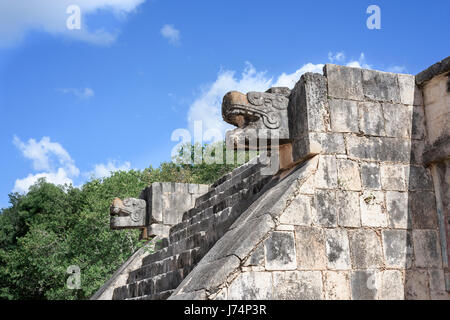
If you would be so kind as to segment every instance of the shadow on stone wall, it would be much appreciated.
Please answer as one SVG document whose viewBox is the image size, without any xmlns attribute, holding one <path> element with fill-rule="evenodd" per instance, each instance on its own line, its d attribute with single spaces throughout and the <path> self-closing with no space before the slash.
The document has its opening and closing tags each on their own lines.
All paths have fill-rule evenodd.
<svg viewBox="0 0 450 320">
<path fill-rule="evenodd" d="M 416 98 L 413 115 L 411 131 L 411 144 L 410 165 L 406 169 L 407 187 L 406 185 L 407 203 L 406 231 L 400 230 L 393 230 L 389 231 L 393 244 L 392 248 L 385 248 L 385 250 L 395 250 L 403 261 L 405 268 L 405 280 L 404 293 L 405 299 L 418 299 L 423 300 L 436 299 L 445 294 L 445 284 L 442 258 L 440 226 L 439 216 L 436 204 L 436 199 L 430 167 L 426 167 L 422 158 L 426 145 L 426 128 L 423 103 Z M 421 91 L 416 87 L 415 97 L 421 97 Z M 395 246 L 395 241 L 399 241 L 399 247 Z"/>
</svg>

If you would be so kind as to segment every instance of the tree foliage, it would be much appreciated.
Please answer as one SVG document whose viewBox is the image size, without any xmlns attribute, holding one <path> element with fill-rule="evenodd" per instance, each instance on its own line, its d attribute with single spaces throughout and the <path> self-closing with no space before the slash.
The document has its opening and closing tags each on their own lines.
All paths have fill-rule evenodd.
<svg viewBox="0 0 450 320">
<path fill-rule="evenodd" d="M 0 210 L 0 299 L 88 299 L 115 271 L 135 251 L 142 245 L 139 241 L 139 230 L 109 230 L 109 206 L 114 197 L 137 197 L 142 189 L 153 182 L 211 183 L 237 166 L 236 164 L 208 164 L 204 162 L 184 161 L 186 163 L 164 162 L 157 168 L 150 167 L 143 170 L 136 170 L 113 172 L 111 176 L 101 179 L 93 178 L 79 188 L 71 186 L 56 186 L 42 179 L 32 186 L 27 194 L 23 195 L 15 193 L 9 195 L 10 207 Z M 67 288 L 66 283 L 68 277 L 67 268 L 73 265 L 79 266 L 81 271 L 81 289 L 72 290 Z M 189 149 L 194 150 L 194 146 L 184 146 Z M 205 151 L 203 145 L 200 150 Z"/>
</svg>

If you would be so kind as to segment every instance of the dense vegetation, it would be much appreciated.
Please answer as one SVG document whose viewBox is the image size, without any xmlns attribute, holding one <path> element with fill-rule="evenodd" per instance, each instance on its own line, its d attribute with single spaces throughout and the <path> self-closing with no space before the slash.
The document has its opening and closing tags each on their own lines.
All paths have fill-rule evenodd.
<svg viewBox="0 0 450 320">
<path fill-rule="evenodd" d="M 141 244 L 139 240 L 139 231 L 131 230 L 111 231 L 109 227 L 109 206 L 113 198 L 137 197 L 143 188 L 155 181 L 169 182 L 211 183 L 238 165 L 224 164 L 177 164 L 173 162 L 164 162 L 157 168 L 150 167 L 144 170 L 135 170 L 116 172 L 109 177 L 101 179 L 92 179 L 79 188 L 71 186 L 58 186 L 39 180 L 26 195 L 10 194 L 10 207 L 0 211 L 0 299 L 88 299 Z M 81 288 L 76 290 L 67 289 L 66 282 L 68 277 L 67 268 L 73 264 L 81 268 Z"/>
</svg>

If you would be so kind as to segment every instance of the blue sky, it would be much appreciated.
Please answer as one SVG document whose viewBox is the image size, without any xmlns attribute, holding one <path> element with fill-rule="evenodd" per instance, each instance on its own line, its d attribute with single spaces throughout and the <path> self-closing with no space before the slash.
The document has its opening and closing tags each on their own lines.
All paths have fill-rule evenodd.
<svg viewBox="0 0 450 320">
<path fill-rule="evenodd" d="M 81 0 L 0 0 L 0 111 L 1 117 L 0 136 L 2 149 L 0 179 L 0 208 L 8 205 L 8 193 L 14 190 L 24 192 L 35 179 L 42 176 L 53 182 L 72 182 L 76 187 L 92 176 L 106 176 L 110 170 L 133 168 L 141 169 L 170 159 L 171 151 L 177 142 L 170 139 L 174 130 L 181 128 L 192 130 L 193 120 L 202 120 L 203 129 L 226 129 L 220 115 L 220 99 L 228 90 L 264 90 L 273 85 L 293 85 L 304 71 L 320 71 L 323 63 L 333 63 L 415 74 L 450 54 L 448 15 L 450 4 L 448 0 L 423 2 L 393 1 L 259 1 Z M 377 4 L 381 10 L 381 30 L 369 30 L 366 26 L 367 6 Z M 68 30 L 66 7 L 74 3 L 81 8 L 81 30 Z"/>
</svg>

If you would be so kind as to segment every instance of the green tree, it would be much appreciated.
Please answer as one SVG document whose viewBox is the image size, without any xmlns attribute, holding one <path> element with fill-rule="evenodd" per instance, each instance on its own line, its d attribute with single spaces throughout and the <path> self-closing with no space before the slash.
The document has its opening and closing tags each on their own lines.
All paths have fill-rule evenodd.
<svg viewBox="0 0 450 320">
<path fill-rule="evenodd" d="M 108 177 L 101 179 L 92 178 L 80 188 L 66 185 L 56 186 L 42 179 L 32 186 L 26 195 L 10 194 L 10 207 L 0 210 L 0 299 L 88 299 L 142 244 L 139 240 L 139 230 L 110 230 L 109 221 L 109 206 L 114 198 L 138 197 L 142 189 L 154 182 L 211 183 L 236 167 L 237 164 L 195 162 L 193 153 L 188 153 L 188 160 L 183 162 L 164 162 L 157 168 L 150 167 L 144 170 L 135 170 L 114 172 Z M 81 288 L 74 290 L 67 289 L 66 282 L 68 277 L 67 268 L 74 265 L 79 266 L 81 273 Z M 181 148 L 178 157 L 183 156 L 183 150 L 200 151 L 214 156 L 218 150 L 226 151 L 223 144 L 217 144 L 212 146 L 186 145 Z"/>
</svg>

